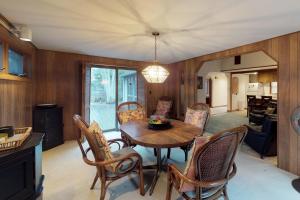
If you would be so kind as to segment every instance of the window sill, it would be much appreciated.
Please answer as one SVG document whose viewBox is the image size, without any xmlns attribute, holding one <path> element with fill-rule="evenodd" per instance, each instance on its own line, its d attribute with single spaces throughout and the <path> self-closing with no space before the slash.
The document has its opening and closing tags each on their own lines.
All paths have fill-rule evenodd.
<svg viewBox="0 0 300 200">
<path fill-rule="evenodd" d="M 5 73 L 0 73 L 0 80 L 5 80 L 16 81 L 31 82 L 31 79 L 26 77 L 21 77 Z"/>
</svg>

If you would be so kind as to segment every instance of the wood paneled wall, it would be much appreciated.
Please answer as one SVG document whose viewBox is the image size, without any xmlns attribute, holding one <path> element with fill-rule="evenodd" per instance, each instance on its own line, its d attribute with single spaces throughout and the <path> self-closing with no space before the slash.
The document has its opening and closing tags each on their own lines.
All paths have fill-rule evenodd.
<svg viewBox="0 0 300 200">
<path fill-rule="evenodd" d="M 278 113 L 279 117 L 278 122 L 278 164 L 280 168 L 291 172 L 300 175 L 300 136 L 297 135 L 291 126 L 290 121 L 290 116 L 295 108 L 300 105 L 300 32 L 298 32 L 247 45 L 211 54 L 190 59 L 172 64 L 171 67 L 184 72 L 185 86 L 184 94 L 185 98 L 184 105 L 185 107 L 193 104 L 196 98 L 196 87 L 195 83 L 196 77 L 196 73 L 204 62 L 223 58 L 262 50 L 278 62 L 278 83 L 279 87 L 278 102 Z M 179 101 L 177 106 L 181 104 Z M 177 87 L 177 92 L 180 90 Z"/>
<path fill-rule="evenodd" d="M 13 125 L 11 126 L 18 127 L 31 126 L 32 100 L 32 86 L 31 82 L 14 81 L 8 80 L 0 80 L 0 91 L 1 95 L 0 100 L 0 126 Z"/>
<path fill-rule="evenodd" d="M 82 72 L 81 68 L 83 63 L 92 63 L 113 66 L 124 66 L 136 68 L 140 71 L 144 67 L 150 63 L 134 61 L 108 58 L 61 52 L 42 50 L 38 50 L 37 57 L 37 66 L 34 72 L 36 78 L 34 83 L 36 95 L 35 94 L 34 104 L 45 103 L 54 103 L 64 107 L 64 139 L 67 140 L 75 139 L 79 130 L 73 125 L 72 116 L 76 113 L 81 113 L 82 93 Z M 144 86 L 139 85 L 139 91 L 144 88 L 147 89 L 147 84 Z M 143 94 L 139 94 L 139 97 L 145 97 L 145 93 Z M 144 81 L 139 81 L 139 84 L 144 84 Z M 143 77 L 139 75 L 139 79 Z"/>
<path fill-rule="evenodd" d="M 31 126 L 32 116 L 32 100 L 34 92 L 32 88 L 32 80 L 30 79 L 22 80 L 22 78 L 15 77 L 12 79 L 10 78 L 14 76 L 6 76 L 6 70 L 3 71 L 0 80 L 0 126 L 13 125 L 11 126 L 18 127 Z M 13 35 L 8 32 L 5 28 L 0 25 L 0 42 L 4 42 L 9 47 L 11 47 L 17 50 L 21 53 L 28 55 L 29 59 L 31 59 L 32 66 L 34 69 L 35 65 L 36 48 L 29 43 L 21 41 Z M 3 63 L 7 64 L 7 59 Z M 4 79 L 8 77 L 11 80 Z M 2 62 L 0 66 L 2 68 Z M 7 65 L 5 66 L 7 70 Z"/>
</svg>

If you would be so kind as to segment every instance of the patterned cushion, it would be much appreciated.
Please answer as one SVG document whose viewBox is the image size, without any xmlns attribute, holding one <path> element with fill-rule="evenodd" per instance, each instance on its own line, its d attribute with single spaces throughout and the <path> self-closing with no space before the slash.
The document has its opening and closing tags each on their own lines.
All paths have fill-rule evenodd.
<svg viewBox="0 0 300 200">
<path fill-rule="evenodd" d="M 195 155 L 198 150 L 199 149 L 205 144 L 209 141 L 210 136 L 199 136 L 195 138 L 191 151 L 191 153 L 188 159 L 186 167 L 183 174 L 189 178 L 190 179 L 195 180 L 196 176 L 196 161 L 197 163 L 195 156 L 197 155 Z M 194 186 L 182 181 L 181 180 L 179 191 L 181 192 L 185 192 L 194 191 L 195 189 L 195 187 Z"/>
<path fill-rule="evenodd" d="M 204 129 L 204 127 L 207 117 L 208 113 L 206 111 L 200 110 L 195 110 L 188 108 L 187 109 L 185 119 L 185 121 L 183 122 L 194 125 L 202 129 Z"/>
<path fill-rule="evenodd" d="M 143 108 L 139 108 L 135 110 L 130 110 L 118 112 L 119 119 L 121 124 L 134 120 L 140 120 L 145 119 L 145 112 Z"/>
<path fill-rule="evenodd" d="M 172 105 L 172 101 L 165 101 L 159 100 L 157 106 L 156 110 L 155 115 L 159 115 L 166 116 L 170 110 Z"/>
<path fill-rule="evenodd" d="M 98 124 L 97 122 L 93 121 L 89 127 L 88 130 L 94 137 L 99 148 L 99 150 L 100 154 L 104 161 L 105 160 L 109 160 L 114 158 L 114 157 L 111 151 L 108 143 L 107 140 L 104 135 L 102 130 Z M 107 165 L 106 169 L 110 171 L 114 172 L 116 168 L 117 163 L 113 163 L 109 165 Z"/>
</svg>

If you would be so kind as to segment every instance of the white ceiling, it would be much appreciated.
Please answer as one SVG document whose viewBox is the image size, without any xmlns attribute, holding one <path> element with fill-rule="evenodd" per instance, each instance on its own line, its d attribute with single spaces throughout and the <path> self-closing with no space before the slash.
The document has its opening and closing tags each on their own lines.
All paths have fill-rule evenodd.
<svg viewBox="0 0 300 200">
<path fill-rule="evenodd" d="M 147 61 L 153 61 L 154 42 L 151 32 L 155 30 L 161 33 L 158 42 L 158 59 L 163 63 L 169 63 L 211 53 L 289 33 L 300 30 L 300 0 L 184 0 L 0 0 L 0 12 L 9 20 L 14 23 L 20 23 L 29 25 L 33 31 L 33 42 L 38 48 L 79 53 L 91 55 Z"/>
</svg>

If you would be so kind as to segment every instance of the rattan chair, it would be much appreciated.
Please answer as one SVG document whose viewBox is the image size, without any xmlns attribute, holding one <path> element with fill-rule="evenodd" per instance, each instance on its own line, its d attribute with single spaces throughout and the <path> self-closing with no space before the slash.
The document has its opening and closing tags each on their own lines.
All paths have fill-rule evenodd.
<svg viewBox="0 0 300 200">
<path fill-rule="evenodd" d="M 88 126 L 86 122 L 83 121 L 79 115 L 74 115 L 73 119 L 76 125 L 81 131 L 85 137 L 90 147 L 86 149 L 84 149 L 79 135 L 77 141 L 81 151 L 83 158 L 84 162 L 92 166 L 96 166 L 97 172 L 91 187 L 90 189 L 93 189 L 98 179 L 101 181 L 101 191 L 100 200 L 104 200 L 107 187 L 114 181 L 119 179 L 132 173 L 133 172 L 137 172 L 139 176 L 139 182 L 140 194 L 143 195 L 145 194 L 144 187 L 144 183 L 142 162 L 142 157 L 135 151 L 129 147 L 121 149 L 120 150 L 121 146 L 119 142 L 124 143 L 127 142 L 121 139 L 117 139 L 109 140 L 108 143 L 109 145 L 113 144 L 117 144 L 119 150 L 112 153 L 114 158 L 110 160 L 105 160 L 101 154 L 95 138 L 88 130 Z M 105 167 L 113 163 L 117 164 L 116 165 L 116 170 L 113 172 L 106 169 Z M 87 153 L 91 150 L 92 153 L 95 159 L 94 161 L 88 160 Z M 126 144 L 122 146 L 127 146 Z"/>
<path fill-rule="evenodd" d="M 123 112 L 129 110 L 144 109 L 142 105 L 137 102 L 123 102 L 125 103 L 121 103 L 117 108 L 117 117 L 119 124 L 122 124 L 122 121 L 120 117 L 120 112 Z M 127 138 L 125 134 L 121 132 L 121 138 L 126 141 L 128 145 L 132 147 L 136 146 L 136 144 L 134 144 Z M 146 120 L 146 116 L 144 116 L 145 118 Z"/>
<path fill-rule="evenodd" d="M 198 149 L 194 154 L 195 164 L 195 171 L 196 179 L 193 180 L 184 175 L 176 166 L 172 164 L 168 165 L 168 182 L 166 200 L 170 200 L 173 186 L 178 192 L 180 189 L 180 185 L 184 182 L 194 186 L 195 190 L 193 191 L 180 193 L 185 199 L 206 200 L 218 199 L 222 195 L 227 200 L 228 196 L 226 188 L 229 180 L 236 174 L 237 168 L 234 162 L 235 157 L 239 144 L 241 144 L 246 134 L 247 128 L 243 126 L 218 133 L 211 137 L 208 142 Z"/>
<path fill-rule="evenodd" d="M 208 123 L 210 116 L 210 108 L 208 104 L 202 103 L 197 103 L 195 104 L 191 107 L 191 108 L 195 110 L 202 110 L 207 112 L 207 117 L 204 124 L 204 129 L 201 131 L 205 132 L 204 131 Z M 184 152 L 185 156 L 185 161 L 187 161 L 188 153 L 189 150 L 191 149 L 192 143 L 191 143 L 188 145 L 180 147 Z M 167 157 L 170 158 L 171 150 L 172 149 L 168 148 Z M 202 132 L 200 133 L 199 134 L 199 135 L 203 133 Z"/>
</svg>

